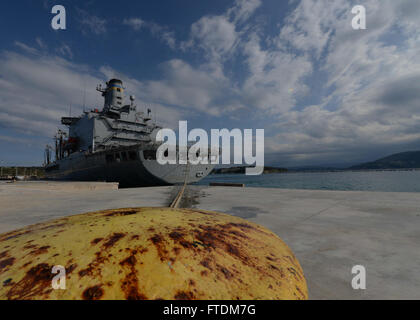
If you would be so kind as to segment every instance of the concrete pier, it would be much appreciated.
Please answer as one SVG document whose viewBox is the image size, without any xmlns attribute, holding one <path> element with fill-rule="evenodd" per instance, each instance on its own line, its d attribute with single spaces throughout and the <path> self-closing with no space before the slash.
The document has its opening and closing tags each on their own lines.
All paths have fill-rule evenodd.
<svg viewBox="0 0 420 320">
<path fill-rule="evenodd" d="M 308 284 L 310 299 L 420 299 L 420 195 L 415 193 L 355 192 L 321 191 L 244 188 L 205 188 L 197 206 L 203 209 L 219 211 L 239 216 L 262 225 L 270 229 L 283 239 L 291 248 L 301 262 Z M 353 290 L 351 284 L 352 277 L 351 270 L 354 265 L 363 265 L 366 269 L 366 290 Z"/>
<path fill-rule="evenodd" d="M 189 186 L 187 197 L 191 206 L 207 210 L 219 211 L 238 216 L 265 226 L 272 230 L 290 246 L 301 263 L 307 279 L 311 299 L 420 299 L 420 195 L 416 193 L 352 192 L 294 190 L 250 188 Z M 21 188 L 0 182 L 0 234 L 28 225 L 74 214 L 104 209 L 149 206 L 167 206 L 174 194 L 174 187 L 127 189 L 118 190 L 106 189 L 76 190 L 72 189 L 60 190 L 49 190 L 25 187 Z M 351 270 L 354 265 L 362 265 L 366 268 L 367 290 L 353 290 L 351 284 L 352 277 Z"/>
<path fill-rule="evenodd" d="M 66 187 L 62 186 L 59 188 L 50 188 L 46 185 L 22 182 L 14 184 L 9 184 L 4 182 L 0 182 L 0 234 L 20 228 L 25 226 L 71 215 L 88 212 L 109 209 L 114 209 L 130 207 L 140 207 L 144 206 L 157 207 L 167 206 L 173 191 L 173 187 L 152 188 L 138 189 L 114 189 L 113 185 L 105 187 L 100 182 L 97 188 L 94 188 L 94 183 L 89 183 L 91 188 L 80 188 L 79 182 L 65 182 Z"/>
<path fill-rule="evenodd" d="M 95 182 L 71 182 L 49 181 L 10 181 L 7 185 L 10 190 L 23 190 L 21 189 L 30 190 L 35 190 L 39 191 L 44 190 L 51 190 L 68 192 L 69 191 L 82 191 L 93 190 L 97 191 L 102 190 L 118 190 L 119 186 L 119 183 Z"/>
</svg>

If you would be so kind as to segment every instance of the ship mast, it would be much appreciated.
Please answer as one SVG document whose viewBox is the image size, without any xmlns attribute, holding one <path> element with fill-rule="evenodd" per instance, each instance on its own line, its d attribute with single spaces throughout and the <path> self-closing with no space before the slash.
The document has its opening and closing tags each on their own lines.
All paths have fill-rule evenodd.
<svg viewBox="0 0 420 320">
<path fill-rule="evenodd" d="M 58 129 L 58 130 L 55 136 L 54 135 L 55 145 L 55 157 L 56 161 L 64 158 L 64 151 L 65 138 L 67 135 L 68 134 L 60 129 Z"/>
</svg>

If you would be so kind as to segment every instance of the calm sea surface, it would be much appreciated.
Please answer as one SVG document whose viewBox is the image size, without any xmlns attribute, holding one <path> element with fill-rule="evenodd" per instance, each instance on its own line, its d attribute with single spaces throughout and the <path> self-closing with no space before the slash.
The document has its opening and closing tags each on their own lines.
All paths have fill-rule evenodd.
<svg viewBox="0 0 420 320">
<path fill-rule="evenodd" d="M 333 172 L 299 173 L 267 174 L 259 176 L 248 176 L 240 174 L 228 175 L 210 175 L 198 183 L 200 185 L 207 185 L 213 182 L 244 183 L 248 187 L 282 188 L 287 189 L 310 189 L 314 190 L 371 191 L 400 192 L 420 192 L 420 171 L 367 171 L 365 172 Z"/>
</svg>

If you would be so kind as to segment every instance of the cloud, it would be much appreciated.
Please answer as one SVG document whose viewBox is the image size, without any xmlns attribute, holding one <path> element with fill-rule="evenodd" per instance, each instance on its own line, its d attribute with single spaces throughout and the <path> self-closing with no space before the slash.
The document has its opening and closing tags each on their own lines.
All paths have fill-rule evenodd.
<svg viewBox="0 0 420 320">
<path fill-rule="evenodd" d="M 304 78 L 312 73 L 313 67 L 307 56 L 295 54 L 274 48 L 264 50 L 261 47 L 261 38 L 254 33 L 247 42 L 243 46 L 247 64 L 250 74 L 243 85 L 244 103 L 263 109 L 272 114 L 278 115 L 288 111 L 295 106 L 297 96 L 305 94 L 308 89 L 304 82 Z"/>
<path fill-rule="evenodd" d="M 268 47 L 268 36 L 261 32 L 258 20 L 255 22 L 249 21 L 261 5 L 261 1 L 249 0 L 237 0 L 224 14 L 204 16 L 191 26 L 190 39 L 182 44 L 184 50 L 198 49 L 205 52 L 205 60 L 200 66 L 195 68 L 191 67 L 192 73 L 204 70 L 213 76 L 215 80 L 224 85 L 216 91 L 229 98 L 224 101 L 228 108 L 223 108 L 218 98 L 211 88 L 206 95 L 208 101 L 206 108 L 212 108 L 213 114 L 221 114 L 221 110 L 236 112 L 239 109 L 257 110 L 261 109 L 271 114 L 278 114 L 291 109 L 295 105 L 297 96 L 304 94 L 308 89 L 303 80 L 313 71 L 312 65 L 307 56 L 286 51 L 275 44 Z M 231 71 L 229 76 L 227 69 L 228 64 L 237 63 L 242 61 L 241 68 L 246 71 L 240 79 L 235 78 L 235 70 Z M 232 110 L 228 107 L 235 106 Z M 202 91 L 206 91 L 204 86 Z M 246 27 L 243 26 L 246 21 Z"/>
<path fill-rule="evenodd" d="M 148 22 L 147 21 L 146 26 L 150 31 L 153 35 L 160 39 L 168 45 L 171 49 L 175 49 L 176 45 L 176 41 L 175 39 L 174 32 L 169 30 L 168 28 L 160 25 L 153 22 Z"/>
<path fill-rule="evenodd" d="M 175 36 L 173 31 L 170 31 L 168 27 L 160 25 L 154 22 L 150 21 L 145 21 L 142 19 L 137 17 L 137 18 L 124 19 L 123 24 L 131 27 L 135 31 L 140 31 L 141 29 L 145 29 L 150 30 L 151 34 L 162 41 L 172 49 L 176 49 L 176 41 Z"/>
<path fill-rule="evenodd" d="M 10 136 L 0 135 L 0 142 L 6 142 L 10 143 L 19 144 L 31 145 L 34 141 L 29 139 L 21 138 Z"/>
<path fill-rule="evenodd" d="M 151 100 L 186 109 L 195 110 L 215 117 L 223 115 L 238 119 L 238 110 L 245 109 L 254 110 L 259 108 L 276 113 L 281 110 L 285 111 L 293 107 L 296 97 L 308 88 L 302 82 L 303 77 L 312 72 L 312 67 L 306 57 L 288 53 L 274 46 L 269 49 L 263 49 L 262 44 L 267 39 L 263 39 L 255 32 L 247 32 L 241 25 L 249 19 L 261 5 L 260 1 L 248 0 L 238 1 L 223 14 L 216 16 L 204 16 L 191 25 L 190 38 L 179 45 L 184 52 L 200 50 L 205 52 L 204 60 L 200 64 L 195 66 L 182 59 L 173 59 L 160 64 L 161 79 L 142 83 L 144 94 Z M 225 66 L 237 59 L 241 54 L 245 62 L 244 68 L 248 68 L 248 77 L 240 81 L 241 85 L 232 76 L 227 74 Z M 153 25 L 139 18 L 136 24 L 133 19 L 130 24 L 137 27 L 154 29 Z M 129 25 L 129 19 L 124 22 Z M 161 29 L 155 26 L 156 31 Z M 289 88 L 293 88 L 292 94 Z"/>
<path fill-rule="evenodd" d="M 223 103 L 251 110 L 261 110 L 259 121 L 264 117 L 268 136 L 268 151 L 290 162 L 327 161 L 362 161 L 364 157 L 375 152 L 379 154 L 409 147 L 419 142 L 420 137 L 416 130 L 420 118 L 418 108 L 419 102 L 415 84 L 420 74 L 418 49 L 419 43 L 418 21 L 414 19 L 406 21 L 402 18 L 407 10 L 417 11 L 420 5 L 414 1 L 393 2 L 372 0 L 366 3 L 368 15 L 368 31 L 356 31 L 351 28 L 352 4 L 348 1 L 300 1 L 275 36 L 268 34 L 255 22 L 248 21 L 260 6 L 258 1 L 237 1 L 226 13 L 216 16 L 204 16 L 192 25 L 190 39 L 182 44 L 184 50 L 201 50 L 205 52 L 205 61 L 195 67 L 180 59 L 164 65 L 166 72 L 164 80 L 150 83 L 146 91 L 157 96 L 157 92 L 166 92 L 164 99 L 183 105 L 193 102 L 196 109 L 218 117 L 224 112 L 230 118 L 229 108 L 223 108 Z M 229 63 L 238 62 L 240 58 L 248 73 L 238 82 L 233 74 L 227 72 Z M 308 95 L 319 104 L 308 105 L 302 102 Z M 398 29 L 401 43 L 394 44 L 393 36 Z M 193 84 L 183 81 L 183 77 L 195 80 Z M 219 94 L 228 97 L 220 104 Z M 312 92 L 311 87 L 319 87 L 319 92 Z M 316 79 L 322 79 L 323 83 L 315 83 Z M 246 28 L 241 28 L 246 21 Z"/>
<path fill-rule="evenodd" d="M 227 16 L 231 17 L 231 21 L 232 20 L 234 24 L 242 23 L 249 19 L 261 5 L 263 1 L 259 0 L 236 0 L 233 7 L 230 8 L 227 12 Z"/>
<path fill-rule="evenodd" d="M 144 25 L 145 22 L 142 19 L 138 18 L 132 18 L 128 19 L 125 19 L 123 20 L 123 24 L 130 26 L 132 28 L 137 31 L 141 29 Z"/>
<path fill-rule="evenodd" d="M 35 40 L 38 45 L 40 48 L 41 49 L 47 49 L 47 45 L 45 43 L 41 38 L 37 37 Z"/>
<path fill-rule="evenodd" d="M 234 24 L 229 21 L 225 16 L 205 16 L 191 26 L 191 42 L 201 48 L 209 54 L 211 58 L 219 59 L 224 55 L 228 53 L 233 49 L 237 36 Z"/>
<path fill-rule="evenodd" d="M 40 52 L 35 48 L 31 47 L 21 42 L 17 41 L 15 41 L 14 45 L 18 47 L 22 50 L 27 53 L 32 54 L 37 54 Z"/>
<path fill-rule="evenodd" d="M 227 58 L 234 53 L 241 36 L 241 30 L 244 29 L 243 24 L 249 20 L 254 15 L 256 10 L 261 6 L 262 2 L 259 0 L 236 0 L 230 8 L 222 14 L 218 15 L 206 15 L 202 17 L 191 26 L 190 39 L 181 43 L 181 49 L 186 50 L 193 48 L 197 46 L 206 52 L 208 58 L 217 60 Z"/>
<path fill-rule="evenodd" d="M 277 128 L 280 132 L 271 140 L 270 148 L 280 156 L 286 154 L 295 154 L 297 160 L 305 154 L 307 159 L 316 159 L 321 151 L 324 155 L 321 159 L 329 158 L 344 162 L 349 160 L 360 161 L 370 154 L 383 155 L 397 150 L 401 151 L 419 143 L 418 124 L 420 119 L 419 100 L 414 81 L 418 81 L 420 74 L 420 59 L 418 55 L 419 33 L 412 28 L 416 21 L 406 22 L 400 18 L 407 5 L 416 12 L 420 7 L 420 3 L 412 1 L 397 2 L 372 0 L 366 3 L 368 31 L 356 31 L 351 28 L 351 4 L 347 1 L 302 1 L 286 21 L 290 23 L 283 27 L 277 39 L 279 47 L 288 45 L 297 52 L 311 57 L 312 65 L 320 64 L 318 71 L 325 73 L 325 82 L 322 88 L 327 94 L 321 96 L 321 104 L 304 107 L 302 111 L 295 111 L 282 114 Z M 399 30 L 399 43 L 395 44 L 391 35 Z"/>
<path fill-rule="evenodd" d="M 184 61 L 177 59 L 173 59 L 160 65 L 160 69 L 162 73 L 162 80 L 156 81 L 146 81 L 141 84 L 141 90 L 148 99 L 163 104 L 171 105 L 190 110 L 195 110 L 210 115 L 215 115 L 222 111 L 222 105 L 216 105 L 215 100 L 226 92 L 223 86 L 228 84 L 225 79 L 204 69 L 196 69 Z"/>
<path fill-rule="evenodd" d="M 124 84 L 130 94 L 137 96 L 137 105 L 139 110 L 144 110 L 147 106 L 152 108 L 161 123 L 173 127 L 181 117 L 181 111 L 156 102 L 145 97 L 142 91 L 144 84 L 137 80 L 116 71 L 108 67 L 102 67 L 98 70 L 94 70 L 84 65 L 76 64 L 60 57 L 49 55 L 26 56 L 18 53 L 10 52 L 2 52 L 0 62 L 0 94 L 2 98 L 0 102 L 0 127 L 9 130 L 22 134 L 39 136 L 49 138 L 54 134 L 62 116 L 68 115 L 71 106 L 73 116 L 81 113 L 83 108 L 83 96 L 86 95 L 85 105 L 87 109 L 102 108 L 103 102 L 102 97 L 95 91 L 96 85 L 114 77 L 124 79 Z"/>
<path fill-rule="evenodd" d="M 67 57 L 72 60 L 74 55 L 69 45 L 65 44 L 62 44 L 61 46 L 56 49 L 58 53 L 60 53 L 62 56 Z"/>
<path fill-rule="evenodd" d="M 0 94 L 2 98 L 0 102 L 0 127 L 6 128 L 30 135 L 51 136 L 59 123 L 60 117 L 69 113 L 70 104 L 75 112 L 80 111 L 82 102 L 81 98 L 83 94 L 84 84 L 90 88 L 94 87 L 100 79 L 89 74 L 86 67 L 76 65 L 58 57 L 45 55 L 29 56 L 11 52 L 2 52 L 0 64 Z M 91 105 L 96 105 L 98 101 L 93 91 L 87 91 L 87 102 Z"/>
<path fill-rule="evenodd" d="M 101 18 L 97 16 L 90 14 L 88 11 L 81 9 L 78 8 L 77 11 L 79 15 L 79 22 L 82 28 L 82 32 L 85 34 L 92 33 L 95 35 L 101 35 L 106 33 L 107 31 L 107 23 L 106 19 Z"/>
</svg>

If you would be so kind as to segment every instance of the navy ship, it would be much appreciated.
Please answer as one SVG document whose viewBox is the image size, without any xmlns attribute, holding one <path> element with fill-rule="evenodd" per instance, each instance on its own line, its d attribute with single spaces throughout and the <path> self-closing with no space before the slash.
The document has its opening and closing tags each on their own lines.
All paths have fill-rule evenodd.
<svg viewBox="0 0 420 320">
<path fill-rule="evenodd" d="M 134 96 L 130 96 L 130 104 L 124 104 L 124 93 L 125 89 L 121 80 L 113 79 L 106 83 L 106 89 L 100 85 L 95 89 L 100 92 L 104 98 L 104 106 L 102 110 L 95 109 L 84 113 L 78 117 L 62 117 L 61 124 L 68 127 L 68 132 L 59 129 L 54 139 L 55 143 L 55 148 L 48 146 L 45 151 L 45 173 L 47 179 L 58 180 L 118 182 L 121 188 L 132 187 L 161 186 L 197 182 L 205 177 L 211 172 L 215 165 L 210 164 L 168 164 L 162 165 L 157 162 L 156 156 L 159 145 L 154 137 L 161 128 L 152 118 L 150 109 L 143 111 L 137 110 Z M 55 150 L 55 160 L 51 158 Z"/>
</svg>

